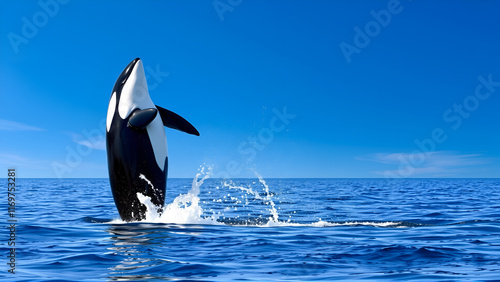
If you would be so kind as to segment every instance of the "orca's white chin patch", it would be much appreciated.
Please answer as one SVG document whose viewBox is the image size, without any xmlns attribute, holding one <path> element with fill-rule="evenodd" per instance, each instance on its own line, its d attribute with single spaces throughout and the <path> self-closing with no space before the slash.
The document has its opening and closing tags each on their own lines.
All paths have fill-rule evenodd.
<svg viewBox="0 0 500 282">
<path fill-rule="evenodd" d="M 132 111 L 138 108 L 140 109 L 153 108 L 154 105 L 149 95 L 148 91 L 147 82 L 142 61 L 140 60 L 135 64 L 134 68 L 127 79 L 122 89 L 119 102 L 118 109 L 119 114 L 122 119 L 126 119 L 130 115 Z"/>
</svg>

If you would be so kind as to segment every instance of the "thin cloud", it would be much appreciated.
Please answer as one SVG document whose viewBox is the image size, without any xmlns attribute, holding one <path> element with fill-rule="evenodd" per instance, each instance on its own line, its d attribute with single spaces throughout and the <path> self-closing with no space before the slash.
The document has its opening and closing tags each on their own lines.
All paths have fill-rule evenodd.
<svg viewBox="0 0 500 282">
<path fill-rule="evenodd" d="M 47 169 L 48 165 L 50 165 L 49 161 L 45 161 L 30 159 L 21 156 L 8 153 L 0 153 L 0 164 L 5 165 L 11 167 L 21 167 L 25 168 L 42 169 Z"/>
<path fill-rule="evenodd" d="M 18 122 L 1 119 L 0 120 L 0 130 L 9 131 L 45 131 L 45 129 L 40 128 L 28 125 Z"/>
<path fill-rule="evenodd" d="M 79 134 L 71 132 L 66 132 L 67 135 L 71 136 L 72 140 L 74 143 L 82 145 L 92 149 L 101 150 L 106 150 L 106 144 L 104 135 L 98 136 L 93 136 L 91 140 L 87 138 L 81 134 Z"/>
<path fill-rule="evenodd" d="M 379 171 L 374 171 L 375 174 L 386 176 L 403 177 L 459 177 L 461 173 L 474 167 L 486 164 L 491 163 L 492 159 L 479 154 L 462 154 L 450 151 L 433 151 L 435 152 L 421 153 L 378 153 L 367 156 L 355 158 L 359 160 L 375 162 L 393 167 L 390 169 Z"/>
</svg>

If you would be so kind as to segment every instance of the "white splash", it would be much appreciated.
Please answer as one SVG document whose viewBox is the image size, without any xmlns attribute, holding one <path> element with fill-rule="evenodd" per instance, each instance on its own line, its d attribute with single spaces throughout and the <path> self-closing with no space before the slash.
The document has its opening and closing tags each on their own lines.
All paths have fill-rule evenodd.
<svg viewBox="0 0 500 282">
<path fill-rule="evenodd" d="M 140 202 L 146 206 L 147 210 L 145 216 L 147 217 L 141 222 L 163 223 L 186 224 L 207 224 L 209 225 L 222 224 L 217 221 L 218 216 L 214 214 L 210 217 L 203 217 L 203 209 L 200 205 L 200 200 L 198 196 L 200 192 L 200 187 L 211 174 L 211 170 L 209 167 L 207 172 L 205 172 L 205 167 L 202 167 L 200 171 L 193 180 L 191 190 L 186 194 L 181 194 L 175 198 L 173 202 L 165 206 L 160 214 L 157 210 L 161 209 L 152 203 L 150 197 L 137 193 L 137 196 Z M 151 183 L 147 179 L 140 177 L 147 181 L 153 187 Z M 203 175 L 203 176 L 199 181 L 198 179 Z"/>
<path fill-rule="evenodd" d="M 142 173 L 141 175 L 140 173 L 139 178 L 144 180 L 148 183 L 150 187 L 154 189 L 154 187 L 150 180 L 146 178 Z"/>
<path fill-rule="evenodd" d="M 267 225 L 272 226 L 270 225 L 278 224 L 280 223 L 278 219 L 279 217 L 274 201 L 272 199 L 272 195 L 270 194 L 269 187 L 263 178 L 256 170 L 252 170 L 254 173 L 258 178 L 260 183 L 265 187 L 266 197 L 267 205 L 268 203 L 271 207 L 269 210 L 272 216 L 273 217 L 269 217 L 269 221 L 268 221 Z"/>
<path fill-rule="evenodd" d="M 154 205 L 149 197 L 137 192 L 138 200 L 147 207 L 145 218 L 140 222 L 161 223 L 186 224 L 215 225 L 231 225 L 224 215 L 219 212 L 210 216 L 204 216 L 204 210 L 200 205 L 199 193 L 204 181 L 211 176 L 211 168 L 208 167 L 206 173 L 203 165 L 193 180 L 191 188 L 186 194 L 181 194 L 174 199 L 173 202 L 165 206 L 162 213 L 160 207 Z M 289 219 L 285 221 L 279 219 L 279 214 L 271 194 L 269 186 L 263 178 L 257 171 L 253 170 L 267 196 L 264 197 L 250 187 L 244 187 L 236 185 L 230 180 L 225 181 L 222 186 L 223 188 L 240 190 L 254 196 L 255 199 L 263 202 L 271 207 L 267 210 L 271 213 L 266 223 L 257 224 L 253 223 L 242 226 L 269 227 L 315 227 L 358 226 L 389 227 L 396 227 L 401 228 L 408 227 L 399 222 L 385 222 L 363 221 L 339 222 L 329 222 L 318 219 L 318 221 L 311 223 L 301 223 L 293 222 Z M 141 173 L 140 178 L 146 181 L 153 188 L 153 184 Z M 126 223 L 118 219 L 109 222 L 113 224 Z M 223 199 L 212 199 L 216 202 L 223 202 Z M 237 211 L 238 207 L 231 207 Z M 235 203 L 242 203 L 240 200 Z M 246 204 L 248 207 L 248 198 Z M 222 217 L 221 221 L 217 220 Z"/>
<path fill-rule="evenodd" d="M 223 186 L 228 188 L 229 189 L 233 189 L 240 190 L 246 192 L 246 193 L 254 196 L 256 198 L 254 199 L 262 200 L 264 200 L 263 199 L 258 192 L 252 190 L 252 188 L 248 187 L 237 186 L 231 181 L 225 181 L 223 185 Z"/>
</svg>

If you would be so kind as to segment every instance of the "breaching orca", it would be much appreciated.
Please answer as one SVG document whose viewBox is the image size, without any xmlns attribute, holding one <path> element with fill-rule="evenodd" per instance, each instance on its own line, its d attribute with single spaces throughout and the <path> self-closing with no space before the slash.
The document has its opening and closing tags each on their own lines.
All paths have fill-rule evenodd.
<svg viewBox="0 0 500 282">
<path fill-rule="evenodd" d="M 108 166 L 110 183 L 114 200 L 121 218 L 125 221 L 140 220 L 145 218 L 146 207 L 142 205 L 137 197 L 137 192 L 149 197 L 152 203 L 159 207 L 164 207 L 166 182 L 168 167 L 167 144 L 164 126 L 179 130 L 187 133 L 199 136 L 198 132 L 188 121 L 176 114 L 154 104 L 149 96 L 144 68 L 141 60 L 137 58 L 127 65 L 118 78 L 114 86 L 109 103 L 106 124 L 106 143 Z"/>
</svg>

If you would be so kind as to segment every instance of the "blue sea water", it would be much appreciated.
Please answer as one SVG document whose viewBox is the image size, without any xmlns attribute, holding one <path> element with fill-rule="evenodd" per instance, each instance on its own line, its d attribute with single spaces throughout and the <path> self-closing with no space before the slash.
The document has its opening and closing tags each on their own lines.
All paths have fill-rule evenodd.
<svg viewBox="0 0 500 282">
<path fill-rule="evenodd" d="M 6 281 L 131 281 L 185 280 L 214 281 L 231 280 L 264 281 L 363 280 L 500 280 L 500 179 L 406 179 L 396 180 L 374 179 L 212 179 L 199 175 L 194 179 L 169 179 L 167 186 L 167 206 L 163 215 L 158 215 L 151 206 L 146 221 L 127 223 L 120 220 L 114 204 L 107 179 L 17 179 L 16 216 L 18 223 L 16 242 L 16 274 L 7 273 L 8 230 L 2 228 L 2 279 Z M 0 205 L 7 211 L 7 197 Z M 149 205 L 147 198 L 142 197 L 143 204 Z"/>
</svg>

